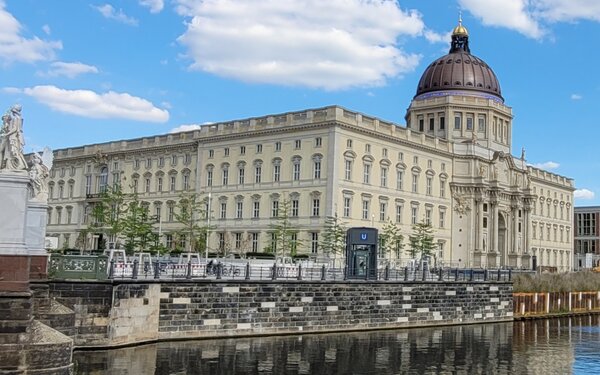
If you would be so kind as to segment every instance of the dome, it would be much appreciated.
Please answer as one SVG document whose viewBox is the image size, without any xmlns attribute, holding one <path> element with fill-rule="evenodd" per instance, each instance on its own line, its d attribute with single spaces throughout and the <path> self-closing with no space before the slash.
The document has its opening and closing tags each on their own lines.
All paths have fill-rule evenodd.
<svg viewBox="0 0 600 375">
<path fill-rule="evenodd" d="M 468 34 L 467 29 L 463 26 L 460 20 L 459 25 L 453 29 L 451 47 L 448 54 L 439 58 L 430 64 L 422 75 L 419 81 L 415 98 L 424 94 L 436 92 L 459 91 L 468 92 L 474 94 L 478 93 L 487 96 L 492 95 L 492 98 L 503 100 L 499 83 L 495 74 L 491 68 L 481 59 L 471 54 L 468 43 Z"/>
</svg>

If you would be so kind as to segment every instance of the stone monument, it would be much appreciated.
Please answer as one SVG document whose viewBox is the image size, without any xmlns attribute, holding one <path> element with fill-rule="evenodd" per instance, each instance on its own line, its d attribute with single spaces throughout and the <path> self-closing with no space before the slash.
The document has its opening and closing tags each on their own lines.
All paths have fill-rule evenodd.
<svg viewBox="0 0 600 375">
<path fill-rule="evenodd" d="M 44 164 L 42 156 L 36 154 L 32 156 L 30 169 L 23 153 L 24 140 L 23 133 L 23 123 L 20 106 L 14 105 L 2 117 L 2 126 L 0 133 L 0 374 L 72 374 L 72 339 L 34 319 L 34 300 L 30 285 L 30 279 L 46 279 L 47 261 L 47 254 L 44 248 L 47 208 L 47 181 L 52 160 Z"/>
</svg>

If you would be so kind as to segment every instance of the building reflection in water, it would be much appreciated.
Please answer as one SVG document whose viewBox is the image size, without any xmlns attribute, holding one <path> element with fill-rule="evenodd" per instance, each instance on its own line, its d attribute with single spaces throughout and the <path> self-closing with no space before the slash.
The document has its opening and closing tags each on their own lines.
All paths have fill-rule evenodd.
<svg viewBox="0 0 600 375">
<path fill-rule="evenodd" d="M 121 374 L 125 375 L 150 374 L 162 375 L 171 374 L 394 374 L 448 373 L 467 374 L 543 374 L 600 373 L 600 321 L 597 315 L 581 317 L 506 323 L 445 327 L 314 335 L 169 342 L 107 351 L 83 351 L 74 353 L 77 374 Z"/>
</svg>

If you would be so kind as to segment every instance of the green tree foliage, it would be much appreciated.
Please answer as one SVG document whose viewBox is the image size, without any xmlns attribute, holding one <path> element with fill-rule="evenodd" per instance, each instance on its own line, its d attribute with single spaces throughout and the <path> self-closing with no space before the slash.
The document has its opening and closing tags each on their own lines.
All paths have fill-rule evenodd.
<svg viewBox="0 0 600 375">
<path fill-rule="evenodd" d="M 326 216 L 324 230 L 322 234 L 322 239 L 320 246 L 324 253 L 334 257 L 339 256 L 343 256 L 346 248 L 346 223 L 341 221 L 338 217 L 336 212 L 335 216 Z"/>
<path fill-rule="evenodd" d="M 122 228 L 121 233 L 125 240 L 124 248 L 129 255 L 135 251 L 143 251 L 155 253 L 158 240 L 158 234 L 155 229 L 156 223 L 156 217 L 150 216 L 148 206 L 139 201 L 137 194 L 133 194 L 132 199 L 125 204 L 126 208 L 124 212 L 124 217 L 119 221 Z"/>
<path fill-rule="evenodd" d="M 404 236 L 400 232 L 400 228 L 394 223 L 389 219 L 384 225 L 379 235 L 381 251 L 387 257 L 394 253 L 396 258 L 399 258 L 401 253 L 404 246 L 403 239 L 404 241 Z"/>
<path fill-rule="evenodd" d="M 174 215 L 177 222 L 182 225 L 182 229 L 176 232 L 178 239 L 185 239 L 185 252 L 203 252 L 206 248 L 206 239 L 210 229 L 207 223 L 207 209 L 206 211 L 207 198 L 201 199 L 199 195 L 195 193 L 185 193 L 180 196 Z"/>
<path fill-rule="evenodd" d="M 290 220 L 290 203 L 287 199 L 279 202 L 275 223 L 269 225 L 272 238 L 271 244 L 265 249 L 266 252 L 275 254 L 278 257 L 291 256 L 295 256 L 299 247 L 302 245 L 302 241 L 298 237 L 299 230 L 297 230 Z"/>
<path fill-rule="evenodd" d="M 123 229 L 123 218 L 127 209 L 125 202 L 127 197 L 118 184 L 113 187 L 107 187 L 100 195 L 100 200 L 94 203 L 91 214 L 92 218 L 89 228 L 98 233 L 102 233 L 108 236 L 111 241 L 117 241 L 119 235 Z"/>
<path fill-rule="evenodd" d="M 437 246 L 434 243 L 433 229 L 431 225 L 426 223 L 424 222 L 418 223 L 413 225 L 413 233 L 409 237 L 410 247 L 409 252 L 412 258 L 416 258 L 417 255 L 424 256 L 431 255 Z"/>
</svg>

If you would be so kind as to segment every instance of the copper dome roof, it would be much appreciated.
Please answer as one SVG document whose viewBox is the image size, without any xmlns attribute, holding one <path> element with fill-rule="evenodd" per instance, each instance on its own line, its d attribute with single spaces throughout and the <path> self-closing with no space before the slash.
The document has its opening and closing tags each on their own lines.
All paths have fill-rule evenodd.
<svg viewBox="0 0 600 375">
<path fill-rule="evenodd" d="M 496 76 L 492 69 L 482 59 L 470 54 L 468 42 L 468 33 L 460 22 L 452 35 L 452 39 L 450 51 L 448 54 L 439 58 L 430 64 L 422 75 L 417 88 L 416 97 L 426 93 L 445 91 L 462 91 L 477 92 L 486 95 L 490 94 L 502 100 L 500 85 Z M 460 33 L 455 31 L 460 28 Z"/>
</svg>

